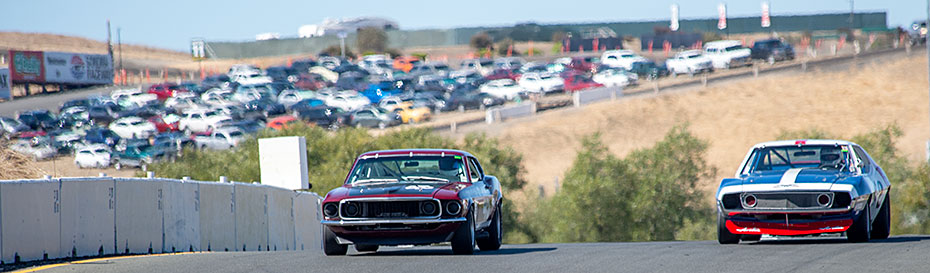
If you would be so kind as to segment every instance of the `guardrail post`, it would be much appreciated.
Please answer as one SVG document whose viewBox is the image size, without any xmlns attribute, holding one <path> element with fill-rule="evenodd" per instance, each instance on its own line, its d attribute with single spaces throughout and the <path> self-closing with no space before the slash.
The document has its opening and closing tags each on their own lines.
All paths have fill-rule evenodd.
<svg viewBox="0 0 930 273">
<path fill-rule="evenodd" d="M 806 72 L 807 70 L 807 61 L 805 60 L 803 60 L 801 64 L 801 70 L 802 72 Z"/>
<path fill-rule="evenodd" d="M 702 75 L 701 77 L 702 87 L 706 87 L 707 85 L 707 74 L 705 73 L 700 74 Z"/>
<path fill-rule="evenodd" d="M 653 86 L 654 94 L 658 94 L 659 92 L 659 88 L 658 79 L 654 79 L 656 80 L 653 80 Z M 612 93 L 612 100 L 615 99 L 616 95 L 615 93 Z"/>
<path fill-rule="evenodd" d="M 759 73 L 759 67 L 754 65 L 753 66 L 753 75 L 754 77 L 758 77 Z"/>
<path fill-rule="evenodd" d="M 456 133 L 457 128 L 457 124 L 456 122 L 452 122 L 450 125 L 450 130 L 452 133 Z"/>
<path fill-rule="evenodd" d="M 97 176 L 102 177 L 107 177 L 107 174 L 102 172 L 97 174 L 99 175 Z"/>
<path fill-rule="evenodd" d="M 581 93 L 582 92 L 575 92 L 573 93 L 572 94 L 572 102 L 574 107 L 580 107 L 581 105 L 580 99 Z"/>
<path fill-rule="evenodd" d="M 219 178 L 219 182 L 222 183 L 229 183 L 228 178 L 225 176 L 220 176 Z"/>
</svg>

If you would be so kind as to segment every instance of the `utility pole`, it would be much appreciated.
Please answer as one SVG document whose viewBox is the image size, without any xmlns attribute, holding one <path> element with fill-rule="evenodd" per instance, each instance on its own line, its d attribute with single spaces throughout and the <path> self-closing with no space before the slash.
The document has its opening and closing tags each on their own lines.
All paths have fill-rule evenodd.
<svg viewBox="0 0 930 273">
<path fill-rule="evenodd" d="M 121 72 L 123 68 L 122 58 L 121 41 L 121 28 L 117 28 L 118 49 L 119 53 L 118 57 L 119 59 L 119 68 Z"/>
<path fill-rule="evenodd" d="M 107 19 L 106 23 L 107 27 L 107 51 L 110 58 L 110 67 L 112 68 L 116 67 L 112 64 L 114 63 L 113 52 L 112 44 L 111 39 L 111 32 L 110 21 Z"/>
<path fill-rule="evenodd" d="M 340 32 L 337 34 L 340 39 L 340 43 L 341 55 L 342 59 L 345 59 L 345 40 L 347 36 L 347 33 L 343 31 L 344 32 Z"/>
<path fill-rule="evenodd" d="M 854 27 L 854 0 L 849 0 L 850 8 L 850 12 L 848 22 L 849 20 L 849 27 L 850 31 L 852 31 Z"/>
<path fill-rule="evenodd" d="M 926 35 L 925 42 L 927 48 L 928 66 L 928 74 L 930 74 L 930 35 Z M 927 29 L 930 30 L 930 0 L 928 0 L 927 3 Z M 926 146 L 926 158 L 929 163 L 930 161 L 930 139 L 928 139 Z M 930 84 L 930 79 L 928 79 L 928 84 Z M 928 94 L 930 94 L 930 90 L 928 90 Z"/>
</svg>

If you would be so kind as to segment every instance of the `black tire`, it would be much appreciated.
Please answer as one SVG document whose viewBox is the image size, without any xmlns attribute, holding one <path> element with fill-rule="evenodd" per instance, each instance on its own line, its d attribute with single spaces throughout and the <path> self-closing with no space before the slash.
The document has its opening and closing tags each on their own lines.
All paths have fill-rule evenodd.
<svg viewBox="0 0 930 273">
<path fill-rule="evenodd" d="M 348 249 L 348 245 L 343 245 L 338 243 L 336 236 L 329 228 L 323 227 L 324 232 L 323 245 L 324 254 L 328 256 L 338 256 L 345 255 Z"/>
<path fill-rule="evenodd" d="M 717 235 L 718 243 L 723 244 L 735 244 L 739 243 L 741 236 L 736 234 L 732 234 L 726 227 L 726 221 L 724 217 L 718 212 L 718 226 Z"/>
<path fill-rule="evenodd" d="M 356 251 L 361 252 L 375 252 L 379 249 L 379 245 L 372 245 L 356 244 L 355 247 Z"/>
<path fill-rule="evenodd" d="M 467 214 L 466 219 L 456 230 L 451 241 L 453 253 L 457 255 L 468 255 L 473 254 L 476 245 L 474 225 L 474 211 L 470 210 Z"/>
<path fill-rule="evenodd" d="M 878 214 L 872 226 L 871 234 L 870 235 L 871 239 L 887 239 L 890 234 L 890 208 L 891 204 L 890 191 L 886 195 L 885 200 L 882 205 Z"/>
<path fill-rule="evenodd" d="M 846 232 L 848 242 L 868 242 L 870 239 L 871 230 L 870 211 L 869 205 L 866 205 L 866 208 L 860 214 L 858 218 L 854 222 L 852 226 Z"/>
<path fill-rule="evenodd" d="M 741 241 L 760 241 L 762 236 L 763 235 L 741 235 Z"/>
<path fill-rule="evenodd" d="M 481 251 L 491 251 L 500 249 L 502 242 L 503 229 L 502 228 L 502 217 L 499 205 L 493 216 L 492 221 L 490 225 L 487 229 L 488 233 L 488 237 L 479 239 L 477 241 L 477 245 Z"/>
</svg>

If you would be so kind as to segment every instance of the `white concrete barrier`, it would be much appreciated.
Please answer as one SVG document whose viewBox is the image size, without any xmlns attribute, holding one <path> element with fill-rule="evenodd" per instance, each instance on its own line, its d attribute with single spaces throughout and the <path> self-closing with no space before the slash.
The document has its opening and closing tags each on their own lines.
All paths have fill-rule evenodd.
<svg viewBox="0 0 930 273">
<path fill-rule="evenodd" d="M 606 100 L 611 100 L 619 98 L 623 96 L 622 87 L 602 87 L 572 93 L 573 103 L 574 107 L 579 107 L 588 104 Z"/>
<path fill-rule="evenodd" d="M 113 178 L 61 178 L 61 194 L 60 235 L 61 257 L 77 257 L 117 253 L 117 249 L 114 235 L 115 229 L 115 184 Z"/>
<path fill-rule="evenodd" d="M 116 229 L 115 234 L 117 251 L 124 254 L 129 253 L 160 253 L 163 248 L 164 192 L 163 185 L 171 182 L 163 180 L 115 178 L 116 206 L 115 214 L 116 222 Z"/>
<path fill-rule="evenodd" d="M 210 251 L 234 251 L 237 249 L 236 245 L 236 223 L 234 185 L 226 183 L 218 183 L 204 182 L 200 184 L 200 239 L 201 237 L 200 249 Z"/>
<path fill-rule="evenodd" d="M 508 106 L 501 106 L 489 108 L 486 112 L 485 122 L 489 124 L 502 121 L 508 119 L 534 115 L 536 112 L 536 103 L 531 101 Z"/>
<path fill-rule="evenodd" d="M 235 183 L 236 228 L 237 246 L 237 250 L 246 251 L 264 251 L 270 249 L 268 246 L 268 197 L 266 189 L 257 185 Z"/>
<path fill-rule="evenodd" d="M 164 241 L 163 252 L 192 251 L 200 251 L 200 214 L 199 210 L 200 204 L 199 184 L 190 182 L 163 182 L 164 194 Z"/>
<path fill-rule="evenodd" d="M 294 205 L 293 199 L 296 195 L 294 191 L 271 187 L 267 187 L 268 201 L 268 244 L 271 251 L 284 250 L 294 250 L 295 238 Z"/>
<path fill-rule="evenodd" d="M 320 222 L 322 218 L 320 214 L 319 203 L 321 198 L 313 193 L 300 192 L 294 199 L 295 225 L 295 236 L 296 244 L 295 248 L 298 250 L 316 250 L 320 249 L 322 245 L 320 240 L 322 232 Z"/>
<path fill-rule="evenodd" d="M 44 259 L 61 258 L 60 239 L 60 182 L 56 179 L 52 180 L 24 180 L 0 183 L 0 237 L 2 241 L 2 262 L 7 263 Z"/>
</svg>

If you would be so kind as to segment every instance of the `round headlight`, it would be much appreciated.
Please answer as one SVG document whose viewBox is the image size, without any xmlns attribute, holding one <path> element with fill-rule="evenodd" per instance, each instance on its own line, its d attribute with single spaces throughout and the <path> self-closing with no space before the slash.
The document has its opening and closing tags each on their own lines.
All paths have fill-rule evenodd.
<svg viewBox="0 0 930 273">
<path fill-rule="evenodd" d="M 336 217 L 338 214 L 338 207 L 339 206 L 334 203 L 327 203 L 323 205 L 323 212 L 326 217 Z"/>
<path fill-rule="evenodd" d="M 756 197 L 753 195 L 748 195 L 743 198 L 743 202 L 744 206 L 749 207 L 755 207 L 757 203 Z"/>
<path fill-rule="evenodd" d="M 448 202 L 446 206 L 446 213 L 450 214 L 451 215 L 458 215 L 461 211 L 461 205 L 460 203 L 456 201 L 451 201 L 453 202 Z"/>
<path fill-rule="evenodd" d="M 351 217 L 355 217 L 359 215 L 360 213 L 360 209 L 358 205 L 359 204 L 351 203 L 346 203 L 345 206 L 345 210 L 346 216 Z"/>
<path fill-rule="evenodd" d="M 823 193 L 818 196 L 817 201 L 820 206 L 825 207 L 829 205 L 832 198 L 831 197 L 831 196 L 825 193 Z"/>
<path fill-rule="evenodd" d="M 423 217 L 424 216 L 431 216 L 435 215 L 437 211 L 437 207 L 435 203 L 432 201 L 425 201 L 421 203 L 420 207 L 420 211 Z"/>
</svg>

